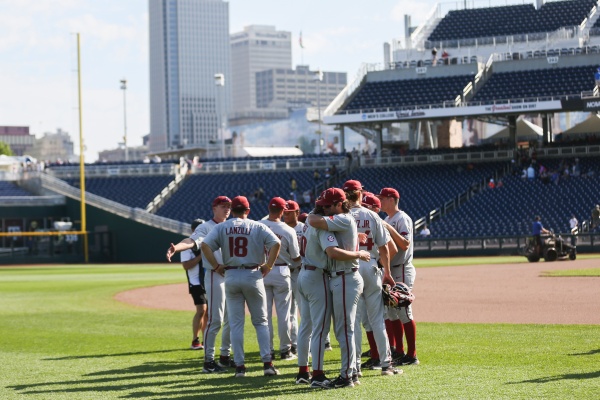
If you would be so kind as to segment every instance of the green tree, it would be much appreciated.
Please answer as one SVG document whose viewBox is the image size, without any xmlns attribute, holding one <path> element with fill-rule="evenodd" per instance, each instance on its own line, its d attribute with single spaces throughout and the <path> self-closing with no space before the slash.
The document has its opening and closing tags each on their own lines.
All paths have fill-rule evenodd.
<svg viewBox="0 0 600 400">
<path fill-rule="evenodd" d="M 13 155 L 13 153 L 9 145 L 5 143 L 0 141 L 0 155 L 4 155 L 11 156 Z"/>
</svg>

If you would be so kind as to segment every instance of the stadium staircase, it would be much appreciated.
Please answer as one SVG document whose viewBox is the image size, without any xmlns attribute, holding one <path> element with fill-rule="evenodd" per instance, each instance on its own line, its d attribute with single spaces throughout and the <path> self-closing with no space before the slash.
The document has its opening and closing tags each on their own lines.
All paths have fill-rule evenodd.
<svg viewBox="0 0 600 400">
<path fill-rule="evenodd" d="M 188 164 L 186 163 L 180 166 L 180 168 L 176 174 L 174 180 L 169 183 L 146 207 L 146 211 L 153 214 L 182 186 L 183 182 L 186 177 L 188 173 Z"/>
</svg>

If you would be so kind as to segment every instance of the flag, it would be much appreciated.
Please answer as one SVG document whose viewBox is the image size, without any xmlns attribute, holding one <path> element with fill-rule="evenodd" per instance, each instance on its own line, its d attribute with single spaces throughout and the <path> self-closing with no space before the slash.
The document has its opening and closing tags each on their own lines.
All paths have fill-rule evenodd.
<svg viewBox="0 0 600 400">
<path fill-rule="evenodd" d="M 302 37 L 302 31 L 300 31 L 299 38 L 299 44 L 302 49 L 304 49 L 304 47 Z"/>
</svg>

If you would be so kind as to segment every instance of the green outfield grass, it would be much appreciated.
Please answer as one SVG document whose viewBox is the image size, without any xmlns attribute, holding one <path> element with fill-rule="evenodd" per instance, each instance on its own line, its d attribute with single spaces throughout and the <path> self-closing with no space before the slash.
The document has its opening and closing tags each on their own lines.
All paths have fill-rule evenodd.
<svg viewBox="0 0 600 400">
<path fill-rule="evenodd" d="M 377 371 L 366 371 L 360 387 L 333 391 L 314 390 L 293 384 L 297 368 L 295 361 L 275 362 L 283 375 L 270 378 L 263 377 L 254 331 L 248 321 L 246 325 L 246 348 L 249 377 L 235 380 L 231 374 L 205 375 L 200 373 L 200 358 L 204 352 L 187 350 L 192 315 L 188 312 L 149 310 L 120 303 L 112 299 L 115 293 L 132 288 L 186 281 L 178 266 L 172 265 L 141 265 L 34 267 L 0 268 L 0 399 L 121 399 L 125 398 L 170 399 L 194 399 L 281 398 L 285 399 L 332 398 L 380 399 L 397 398 L 520 398 L 565 398 L 587 399 L 596 398 L 600 392 L 600 337 L 597 326 L 577 325 L 446 324 L 422 323 L 418 325 L 418 348 L 422 365 L 405 368 L 403 376 L 381 377 Z M 334 345 L 334 351 L 326 354 L 326 369 L 332 378 L 336 375 L 340 357 L 339 351 Z"/>
<path fill-rule="evenodd" d="M 530 263 L 524 256 L 503 256 L 491 257 L 456 257 L 434 258 L 414 258 L 414 264 L 416 268 L 440 267 L 451 266 L 463 266 L 476 265 L 499 264 L 509 264 Z M 600 254 L 578 254 L 577 259 L 600 259 Z"/>
<path fill-rule="evenodd" d="M 570 270 L 565 270 L 547 271 L 542 274 L 542 276 L 551 277 L 600 277 L 600 268 L 590 268 L 592 269 Z"/>
</svg>

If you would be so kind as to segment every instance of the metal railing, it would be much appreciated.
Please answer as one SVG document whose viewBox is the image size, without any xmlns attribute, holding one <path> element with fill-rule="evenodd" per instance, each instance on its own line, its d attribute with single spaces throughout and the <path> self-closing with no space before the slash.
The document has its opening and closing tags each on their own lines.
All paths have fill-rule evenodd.
<svg viewBox="0 0 600 400">
<path fill-rule="evenodd" d="M 186 223 L 162 217 L 151 214 L 144 210 L 139 208 L 133 208 L 104 198 L 88 192 L 86 192 L 86 203 L 90 205 L 123 217 L 143 224 L 183 235 L 189 234 L 189 223 Z M 75 200 L 80 200 L 80 190 L 59 179 L 46 174 L 41 173 L 39 176 L 43 188 L 47 189 Z M 29 177 L 34 178 L 36 174 Z"/>
<path fill-rule="evenodd" d="M 87 178 L 114 176 L 132 176 L 175 175 L 180 167 L 176 164 L 168 163 L 153 163 L 147 164 L 142 163 L 138 164 L 118 165 L 89 164 L 85 166 L 85 174 Z M 79 165 L 71 165 L 67 166 L 46 167 L 45 173 L 61 179 L 79 177 L 80 169 Z"/>
</svg>

